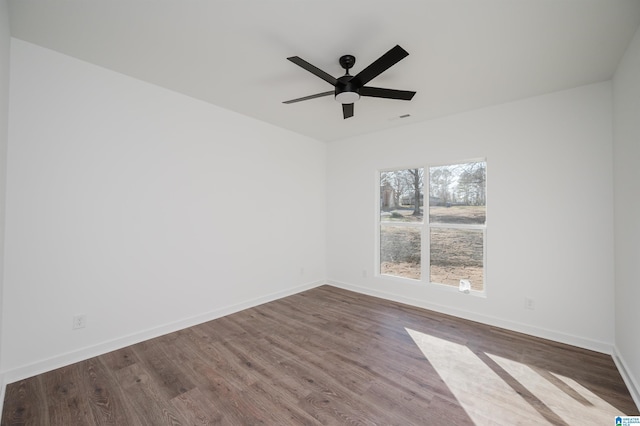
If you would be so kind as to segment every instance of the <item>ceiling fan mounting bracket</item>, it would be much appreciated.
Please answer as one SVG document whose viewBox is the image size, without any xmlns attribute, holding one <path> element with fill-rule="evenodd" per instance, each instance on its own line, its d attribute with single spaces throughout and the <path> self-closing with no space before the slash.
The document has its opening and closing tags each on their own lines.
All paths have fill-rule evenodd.
<svg viewBox="0 0 640 426">
<path fill-rule="evenodd" d="M 356 58 L 352 55 L 344 55 L 339 58 L 339 62 L 342 68 L 344 68 L 347 72 L 348 75 L 348 70 L 352 68 L 356 62 Z"/>
</svg>

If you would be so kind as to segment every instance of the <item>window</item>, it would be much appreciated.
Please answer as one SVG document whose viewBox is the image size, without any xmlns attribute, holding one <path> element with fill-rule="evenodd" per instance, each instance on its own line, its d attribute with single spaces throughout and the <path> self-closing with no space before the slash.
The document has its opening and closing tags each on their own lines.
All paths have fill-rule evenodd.
<svg viewBox="0 0 640 426">
<path fill-rule="evenodd" d="M 475 161 L 462 163 L 419 168 L 384 171 L 380 172 L 380 207 L 379 234 L 380 274 L 387 275 L 458 287 L 461 280 L 469 280 L 472 291 L 484 291 L 486 215 L 486 161 Z M 425 176 L 429 190 L 428 199 L 424 199 Z M 425 207 L 429 211 L 425 220 L 423 211 Z"/>
<path fill-rule="evenodd" d="M 429 230 L 430 282 L 455 286 L 459 286 L 460 280 L 465 279 L 470 282 L 472 290 L 484 291 L 484 247 L 486 224 L 486 162 L 470 162 L 429 168 L 429 217 L 428 226 Z"/>
<path fill-rule="evenodd" d="M 423 222 L 423 208 L 424 198 L 423 194 L 424 168 L 385 171 L 380 173 L 380 272 L 383 274 L 415 279 L 421 279 L 421 246 Z"/>
</svg>

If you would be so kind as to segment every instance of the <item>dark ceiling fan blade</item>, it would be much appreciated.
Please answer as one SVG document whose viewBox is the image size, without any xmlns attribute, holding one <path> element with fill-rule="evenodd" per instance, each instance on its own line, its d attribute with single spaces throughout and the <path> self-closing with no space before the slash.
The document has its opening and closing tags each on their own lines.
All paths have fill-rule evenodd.
<svg viewBox="0 0 640 426">
<path fill-rule="evenodd" d="M 337 79 L 332 76 L 324 71 L 307 62 L 299 57 L 295 56 L 289 57 L 287 59 L 306 70 L 329 83 L 334 86 L 337 84 Z"/>
<path fill-rule="evenodd" d="M 336 94 L 334 90 L 331 91 L 329 91 L 316 94 L 303 97 L 286 101 L 283 101 L 283 103 L 288 104 L 294 103 L 298 102 L 312 99 L 327 96 Z"/>
<path fill-rule="evenodd" d="M 414 91 L 397 90 L 391 89 L 373 87 L 365 86 L 359 90 L 360 95 L 363 96 L 383 98 L 403 100 L 411 100 L 416 92 Z"/>
<path fill-rule="evenodd" d="M 350 104 L 342 104 L 343 110 L 343 115 L 344 119 L 346 119 L 352 117 L 354 114 L 354 104 L 352 103 Z"/>
<path fill-rule="evenodd" d="M 367 67 L 358 73 L 350 82 L 357 87 L 362 87 L 374 78 L 407 56 L 409 55 L 405 50 L 398 45 L 395 46 Z"/>
</svg>

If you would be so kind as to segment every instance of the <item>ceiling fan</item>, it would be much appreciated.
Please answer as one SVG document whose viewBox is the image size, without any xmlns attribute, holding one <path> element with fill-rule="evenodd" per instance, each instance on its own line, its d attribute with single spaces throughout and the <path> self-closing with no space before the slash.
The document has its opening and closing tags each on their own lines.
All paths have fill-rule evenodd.
<svg viewBox="0 0 640 426">
<path fill-rule="evenodd" d="M 339 64 L 346 70 L 345 75 L 336 78 L 309 63 L 297 56 L 286 58 L 290 61 L 334 86 L 333 90 L 286 101 L 282 103 L 289 104 L 326 96 L 334 95 L 336 101 L 342 104 L 344 120 L 354 115 L 354 104 L 361 96 L 403 100 L 411 100 L 416 92 L 365 86 L 370 81 L 394 65 L 409 54 L 398 44 L 353 77 L 349 72 L 356 60 L 353 55 L 344 55 L 339 58 Z"/>
</svg>

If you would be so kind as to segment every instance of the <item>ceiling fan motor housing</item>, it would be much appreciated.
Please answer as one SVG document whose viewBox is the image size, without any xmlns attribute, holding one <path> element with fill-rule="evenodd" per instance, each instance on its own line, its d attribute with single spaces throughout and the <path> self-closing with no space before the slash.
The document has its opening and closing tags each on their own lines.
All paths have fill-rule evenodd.
<svg viewBox="0 0 640 426">
<path fill-rule="evenodd" d="M 355 85 L 351 83 L 352 76 L 348 75 L 337 78 L 338 81 L 335 87 L 335 100 L 343 104 L 351 104 L 360 99 L 359 88 Z"/>
</svg>

